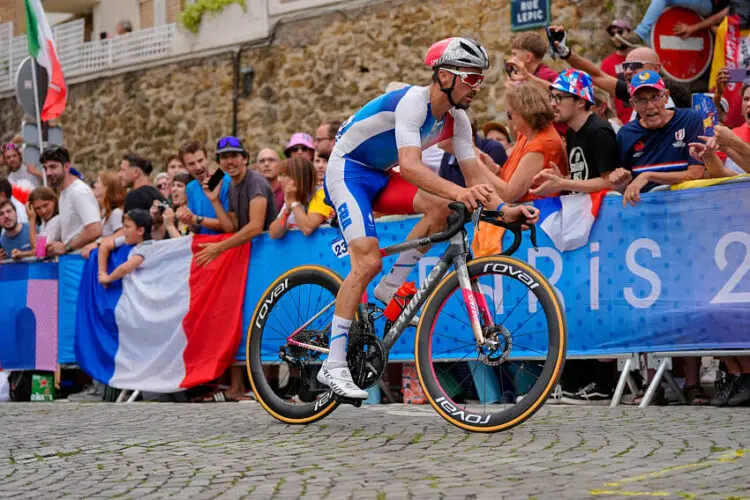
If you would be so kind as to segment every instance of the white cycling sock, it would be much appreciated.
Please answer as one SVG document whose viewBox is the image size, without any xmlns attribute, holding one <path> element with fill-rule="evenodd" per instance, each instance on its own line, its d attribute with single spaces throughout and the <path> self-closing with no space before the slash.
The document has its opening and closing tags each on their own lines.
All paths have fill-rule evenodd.
<svg viewBox="0 0 750 500">
<path fill-rule="evenodd" d="M 390 301 L 397 290 L 403 284 L 423 255 L 418 249 L 412 249 L 400 254 L 393 268 L 379 282 L 374 291 L 376 298 L 386 304 Z"/>
<path fill-rule="evenodd" d="M 349 331 L 351 326 L 352 320 L 347 320 L 334 315 L 332 321 L 331 330 L 330 351 L 328 357 L 328 361 L 332 363 L 347 363 L 347 348 Z"/>
</svg>

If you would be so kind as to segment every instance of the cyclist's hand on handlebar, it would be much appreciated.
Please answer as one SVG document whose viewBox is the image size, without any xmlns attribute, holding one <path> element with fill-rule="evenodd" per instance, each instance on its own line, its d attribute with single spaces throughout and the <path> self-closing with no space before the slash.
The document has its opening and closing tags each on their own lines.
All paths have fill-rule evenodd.
<svg viewBox="0 0 750 500">
<path fill-rule="evenodd" d="M 528 229 L 528 226 L 536 224 L 539 220 L 539 210 L 530 205 L 520 205 L 512 207 L 507 206 L 502 208 L 504 222 L 508 223 L 516 221 L 520 219 L 524 220 L 524 229 Z"/>
<path fill-rule="evenodd" d="M 461 189 L 455 200 L 456 201 L 464 204 L 472 211 L 476 210 L 480 204 L 485 205 L 489 204 L 494 191 L 491 185 L 483 184 L 476 185 Z"/>
</svg>

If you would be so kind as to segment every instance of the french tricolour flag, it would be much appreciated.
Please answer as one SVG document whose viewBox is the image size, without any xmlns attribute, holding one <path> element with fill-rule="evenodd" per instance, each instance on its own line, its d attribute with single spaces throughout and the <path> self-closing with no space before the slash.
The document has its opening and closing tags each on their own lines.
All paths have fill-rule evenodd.
<svg viewBox="0 0 750 500">
<path fill-rule="evenodd" d="M 540 220 L 539 225 L 549 237 L 559 251 L 566 251 L 578 249 L 587 243 L 593 225 L 599 212 L 605 191 L 601 192 L 576 194 L 540 199 L 533 202 L 535 207 L 540 210 Z"/>
<path fill-rule="evenodd" d="M 97 282 L 97 254 L 93 251 L 83 271 L 77 311 L 76 357 L 79 364 L 92 378 L 116 388 L 165 393 L 174 392 L 210 381 L 219 376 L 233 362 L 241 339 L 242 310 L 250 253 L 249 243 L 224 252 L 208 266 L 202 267 L 194 263 L 193 257 L 200 249 L 199 244 L 223 240 L 227 235 L 212 236 L 192 236 L 153 242 L 142 265 L 134 272 L 105 289 Z M 111 255 L 108 267 L 110 272 L 128 258 L 131 247 L 121 247 Z"/>
</svg>

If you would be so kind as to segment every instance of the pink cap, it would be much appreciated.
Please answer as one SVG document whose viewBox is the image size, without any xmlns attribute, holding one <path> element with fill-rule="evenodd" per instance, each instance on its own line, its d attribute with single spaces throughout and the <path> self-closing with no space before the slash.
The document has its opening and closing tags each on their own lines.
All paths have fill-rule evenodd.
<svg viewBox="0 0 750 500">
<path fill-rule="evenodd" d="M 312 136 L 306 133 L 298 132 L 292 135 L 286 147 L 285 148 L 285 152 L 294 147 L 300 145 L 302 145 L 310 149 L 315 149 Z"/>
</svg>

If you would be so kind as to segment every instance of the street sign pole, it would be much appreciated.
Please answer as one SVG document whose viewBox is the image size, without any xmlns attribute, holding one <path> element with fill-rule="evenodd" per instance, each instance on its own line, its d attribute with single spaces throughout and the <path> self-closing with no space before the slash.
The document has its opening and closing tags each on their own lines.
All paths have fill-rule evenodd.
<svg viewBox="0 0 750 500">
<path fill-rule="evenodd" d="M 35 96 L 34 100 L 38 134 L 40 155 L 44 152 L 43 135 L 42 129 L 43 125 L 41 119 L 40 107 L 38 98 L 39 94 L 37 75 L 37 61 L 32 57 L 32 76 L 34 96 Z M 43 165 L 40 165 L 43 175 L 43 185 L 47 187 L 47 177 Z"/>
</svg>

